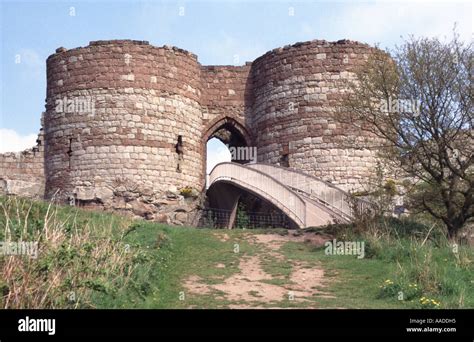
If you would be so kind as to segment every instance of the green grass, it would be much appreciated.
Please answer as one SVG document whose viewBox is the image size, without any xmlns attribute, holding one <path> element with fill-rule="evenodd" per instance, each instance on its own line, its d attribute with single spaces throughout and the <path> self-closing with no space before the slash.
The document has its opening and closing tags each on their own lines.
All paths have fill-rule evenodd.
<svg viewBox="0 0 474 342">
<path fill-rule="evenodd" d="M 358 259 L 354 256 L 342 256 L 326 255 L 323 248 L 316 249 L 308 246 L 302 247 L 299 243 L 288 242 L 282 249 L 288 260 L 295 260 L 322 265 L 330 282 L 323 290 L 336 298 L 318 298 L 317 302 L 324 307 L 365 308 L 423 308 L 419 300 L 422 296 L 434 299 L 439 302 L 441 308 L 474 308 L 474 287 L 472 283 L 474 272 L 472 267 L 473 249 L 467 246 L 461 246 L 458 254 L 454 254 L 450 247 L 441 248 L 428 245 L 413 251 L 413 245 L 420 246 L 409 241 L 402 241 L 401 245 L 390 245 L 384 244 L 379 253 L 371 258 Z M 381 287 L 388 278 L 395 284 L 393 293 L 384 296 Z M 417 284 L 421 294 L 410 299 L 410 284 Z M 399 291 L 402 291 L 404 300 L 399 300 Z M 429 256 L 430 252 L 432 257 L 426 260 Z"/>
<path fill-rule="evenodd" d="M 265 272 L 273 276 L 275 279 L 270 280 L 269 283 L 278 284 L 283 284 L 288 281 L 291 274 L 293 268 L 291 262 L 288 260 L 281 260 L 281 259 L 271 255 L 266 256 L 262 257 L 262 267 Z"/>
<path fill-rule="evenodd" d="M 53 206 L 42 202 L 34 202 L 13 197 L 0 197 L 0 240 L 9 243 L 23 242 L 38 243 L 38 259 L 33 259 L 27 256 L 0 256 L 0 287 L 3 295 L 0 299 L 1 308 L 71 308 L 96 307 L 91 300 L 95 294 L 113 295 L 125 288 L 138 258 L 142 257 L 138 253 L 125 253 L 121 235 L 131 221 L 115 215 L 100 213 L 94 213 L 74 208 Z"/>
<path fill-rule="evenodd" d="M 226 232 L 232 237 L 227 241 L 220 241 L 216 235 L 219 231 L 208 229 L 199 229 L 184 227 L 170 227 L 153 223 L 141 222 L 136 224 L 136 229 L 127 234 L 125 241 L 135 248 L 146 251 L 149 262 L 139 266 L 137 272 L 143 274 L 141 283 L 146 283 L 149 290 L 146 296 L 115 298 L 100 302 L 101 307 L 171 308 L 202 307 L 210 308 L 219 307 L 227 303 L 214 299 L 220 295 L 215 293 L 209 295 L 197 296 L 187 293 L 183 283 L 189 276 L 197 276 L 202 279 L 208 284 L 218 283 L 238 271 L 239 257 L 243 255 L 251 255 L 254 251 L 254 247 L 244 240 L 239 232 Z M 155 247 L 156 237 L 164 234 L 167 238 L 166 243 L 159 248 Z M 234 252 L 235 244 L 239 244 L 239 253 Z M 222 263 L 226 267 L 220 268 L 215 266 Z M 184 295 L 185 300 L 180 300 Z"/>
<path fill-rule="evenodd" d="M 288 242 L 283 246 L 282 250 L 285 256 L 290 260 L 302 261 L 314 265 L 320 265 L 325 271 L 325 276 L 328 282 L 321 290 L 336 298 L 329 298 L 319 297 L 314 299 L 318 307 L 329 308 L 405 308 L 407 304 L 396 301 L 382 300 L 376 299 L 380 283 L 385 279 L 386 275 L 394 270 L 395 265 L 378 260 L 362 259 L 358 259 L 353 256 L 338 256 L 326 255 L 323 248 L 315 249 L 314 247 L 304 246 L 298 243 Z"/>
<path fill-rule="evenodd" d="M 366 308 L 423 308 L 432 305 L 420 303 L 420 298 L 425 297 L 439 302 L 442 308 L 474 308 L 473 265 L 474 254 L 471 246 L 459 246 L 458 254 L 435 234 L 420 246 L 427 232 L 424 226 L 403 221 L 392 221 L 389 235 L 354 234 L 348 225 L 343 233 L 338 232 L 336 226 L 326 228 L 341 239 L 364 240 L 366 244 L 366 258 L 358 259 L 354 256 L 336 256 L 326 255 L 323 248 L 316 248 L 302 243 L 287 242 L 278 251 L 280 258 L 266 246 L 249 242 L 251 234 L 287 234 L 286 230 L 251 229 L 221 230 L 184 227 L 173 227 L 145 221 L 136 221 L 113 214 L 60 206 L 54 207 L 58 228 L 67 231 L 91 231 L 89 244 L 93 245 L 110 234 L 112 238 L 111 243 L 127 249 L 126 267 L 132 271 L 126 282 L 117 281 L 112 273 L 100 273 L 100 288 L 93 284 L 88 301 L 90 307 L 105 308 L 225 308 L 242 302 L 231 302 L 225 299 L 225 293 L 215 290 L 198 295 L 189 292 L 184 283 L 191 277 L 199 277 L 201 284 L 219 284 L 239 271 L 239 262 L 245 257 L 256 256 L 260 259 L 262 270 L 273 277 L 261 282 L 291 288 L 291 274 L 296 264 L 325 269 L 325 282 L 318 288 L 323 294 L 317 294 L 303 303 L 284 299 L 280 302 L 262 303 L 259 292 L 252 289 L 249 293 L 253 298 L 256 306 L 271 307 Z M 16 238 L 20 237 L 25 227 L 29 234 L 44 229 L 49 204 L 0 197 L 0 227 L 4 227 L 7 223 Z M 97 262 L 79 253 L 70 265 L 76 267 L 82 263 Z M 5 229 L 0 229 L 0 240 L 5 239 Z M 406 298 L 402 301 L 397 298 L 401 290 Z M 60 255 L 61 248 L 49 256 Z M 325 293 L 333 298 L 325 298 Z"/>
<path fill-rule="evenodd" d="M 160 267 L 161 275 L 156 277 L 156 297 L 137 303 L 137 307 L 176 308 L 196 307 L 211 308 L 226 307 L 229 303 L 217 298 L 215 293 L 199 296 L 193 295 L 187 296 L 185 301 L 179 301 L 179 293 L 185 290 L 182 281 L 192 275 L 197 275 L 209 284 L 215 284 L 237 272 L 239 258 L 244 255 L 253 255 L 263 252 L 261 248 L 257 248 L 244 240 L 244 236 L 255 232 L 237 230 L 224 232 L 231 237 L 226 243 L 217 239 L 215 230 L 186 228 L 170 228 L 148 223 L 130 235 L 133 243 L 149 246 L 154 240 L 153 236 L 163 231 L 172 243 L 161 249 L 150 251 L 156 260 L 161 258 L 167 262 Z M 405 241 L 406 245 L 394 246 L 384 246 L 380 255 L 371 258 L 361 259 L 351 256 L 327 256 L 322 248 L 317 249 L 300 243 L 288 242 L 280 249 L 286 259 L 280 260 L 269 254 L 260 254 L 263 270 L 275 278 L 263 282 L 276 285 L 288 285 L 293 261 L 324 268 L 328 283 L 321 290 L 334 298 L 315 297 L 311 299 L 316 307 L 327 308 L 421 308 L 419 301 L 400 301 L 396 295 L 389 297 L 380 297 L 381 286 L 387 278 L 407 283 L 406 278 L 412 270 L 409 248 L 409 242 Z M 430 246 L 425 249 L 434 251 L 435 266 L 443 269 L 447 273 L 443 276 L 442 293 L 425 292 L 425 294 L 440 300 L 443 307 L 459 307 L 459 288 L 464 295 L 463 307 L 474 307 L 472 289 L 469 285 L 472 278 L 472 270 L 456 267 L 456 257 L 446 248 L 442 249 Z M 286 300 L 277 304 L 281 307 L 305 307 L 311 303 L 296 303 Z M 240 253 L 236 255 L 233 251 L 235 242 L 240 245 Z M 225 264 L 226 268 L 214 268 L 217 263 Z M 401 268 L 406 272 L 401 274 Z M 269 308 L 275 304 L 268 304 Z M 257 231 L 261 233 L 268 231 Z"/>
</svg>

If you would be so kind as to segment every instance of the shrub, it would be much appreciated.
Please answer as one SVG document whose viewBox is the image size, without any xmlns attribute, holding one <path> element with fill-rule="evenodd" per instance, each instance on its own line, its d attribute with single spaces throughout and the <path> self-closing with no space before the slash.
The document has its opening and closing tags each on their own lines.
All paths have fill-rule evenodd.
<svg viewBox="0 0 474 342">
<path fill-rule="evenodd" d="M 190 198 L 197 197 L 197 191 L 195 191 L 192 187 L 188 186 L 181 188 L 179 191 L 181 195 L 185 198 Z"/>
<path fill-rule="evenodd" d="M 249 216 L 247 212 L 247 209 L 244 203 L 240 202 L 238 205 L 237 211 L 237 215 L 235 224 L 236 228 L 250 228 L 250 220 Z"/>
<path fill-rule="evenodd" d="M 428 225 L 419 222 L 410 217 L 401 219 L 392 217 L 374 217 L 366 220 L 368 226 L 356 228 L 363 220 L 350 224 L 336 224 L 313 229 L 314 232 L 329 234 L 339 240 L 361 240 L 365 242 L 365 259 L 377 259 L 396 265 L 392 273 L 386 275 L 392 279 L 386 279 L 380 286 L 376 298 L 385 298 L 393 300 L 399 300 L 401 295 L 404 301 L 409 301 L 413 306 L 421 308 L 455 308 L 472 307 L 474 303 L 474 289 L 471 282 L 473 275 L 472 263 L 474 254 L 474 250 L 468 245 L 454 245 L 446 239 L 442 226 L 433 224 Z"/>
<path fill-rule="evenodd" d="M 439 307 L 441 303 L 440 302 L 435 300 L 435 299 L 425 297 L 421 297 L 419 301 L 420 305 L 424 308 L 437 308 Z"/>
<path fill-rule="evenodd" d="M 394 282 L 390 279 L 386 279 L 383 283 L 383 284 L 379 286 L 380 289 L 378 297 L 381 298 L 387 298 L 387 297 L 391 298 L 395 298 L 399 295 L 398 294 L 402 289 L 400 285 L 399 284 Z"/>
<path fill-rule="evenodd" d="M 379 292 L 376 298 L 388 298 L 393 300 L 410 301 L 417 301 L 421 298 L 423 291 L 421 287 L 416 283 L 404 282 L 404 279 L 398 279 L 394 281 L 390 279 L 386 279 L 379 287 Z"/>
</svg>

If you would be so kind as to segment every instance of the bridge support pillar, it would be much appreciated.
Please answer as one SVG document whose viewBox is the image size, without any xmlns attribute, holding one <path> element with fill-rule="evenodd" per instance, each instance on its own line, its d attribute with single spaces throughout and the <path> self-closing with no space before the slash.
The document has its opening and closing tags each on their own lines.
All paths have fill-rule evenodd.
<svg viewBox="0 0 474 342">
<path fill-rule="evenodd" d="M 232 229 L 234 227 L 235 223 L 238 206 L 240 195 L 239 193 L 238 195 L 234 201 L 233 207 L 230 213 L 229 221 L 227 227 L 228 229 Z"/>
<path fill-rule="evenodd" d="M 235 223 L 239 200 L 242 193 L 240 189 L 229 184 L 221 183 L 215 185 L 209 189 L 207 193 L 210 207 L 213 208 L 229 211 L 229 216 L 228 221 L 226 225 L 228 229 L 232 229 Z"/>
</svg>

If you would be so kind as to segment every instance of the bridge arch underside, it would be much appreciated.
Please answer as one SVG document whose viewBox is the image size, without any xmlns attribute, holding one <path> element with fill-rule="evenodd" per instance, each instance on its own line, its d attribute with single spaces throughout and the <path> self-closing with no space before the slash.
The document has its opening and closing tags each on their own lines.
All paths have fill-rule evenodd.
<svg viewBox="0 0 474 342">
<path fill-rule="evenodd" d="M 266 228 L 270 227 L 277 228 L 286 228 L 295 229 L 300 227 L 286 212 L 283 204 L 276 201 L 271 201 L 255 191 L 242 185 L 222 180 L 213 184 L 207 191 L 208 206 L 209 214 L 219 218 L 218 226 L 229 229 L 240 226 L 238 211 L 245 207 L 245 213 L 243 213 L 250 227 L 260 228 Z"/>
</svg>

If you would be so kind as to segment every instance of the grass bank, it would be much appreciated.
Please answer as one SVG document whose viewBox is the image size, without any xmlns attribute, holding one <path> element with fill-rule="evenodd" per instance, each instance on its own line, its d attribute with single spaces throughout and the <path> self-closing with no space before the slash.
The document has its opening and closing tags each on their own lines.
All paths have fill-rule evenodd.
<svg viewBox="0 0 474 342">
<path fill-rule="evenodd" d="M 172 227 L 145 221 L 136 221 L 112 214 L 95 212 L 69 207 L 63 207 L 9 197 L 0 197 L 0 241 L 9 242 L 25 241 L 38 242 L 38 254 L 36 259 L 23 255 L 0 255 L 0 303 L 2 308 L 223 308 L 240 306 L 255 307 L 380 308 L 474 308 L 473 248 L 466 245 L 455 246 L 443 238 L 443 234 L 429 227 L 408 221 L 390 220 L 378 223 L 376 229 L 361 230 L 351 225 L 335 225 L 306 232 L 306 237 L 324 236 L 343 241 L 365 241 L 365 255 L 362 260 L 352 255 L 326 255 L 324 246 L 284 238 L 286 230 L 221 230 Z M 306 270 L 320 270 L 324 273 L 321 287 L 315 286 L 303 301 L 294 301 L 283 297 L 271 303 L 265 302 L 261 288 L 266 284 L 273 290 L 289 290 L 301 288 L 308 279 L 295 283 L 293 274 Z M 233 278 L 248 289 L 248 293 L 255 301 L 247 301 L 230 296 L 225 285 Z M 274 237 L 280 244 L 257 242 L 251 240 L 266 234 Z M 198 285 L 203 289 L 192 292 L 186 284 L 190 282 Z M 243 269 L 242 264 L 248 264 L 250 271 Z"/>
</svg>

